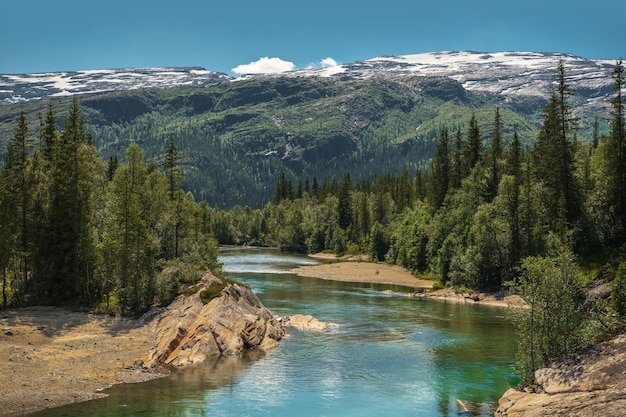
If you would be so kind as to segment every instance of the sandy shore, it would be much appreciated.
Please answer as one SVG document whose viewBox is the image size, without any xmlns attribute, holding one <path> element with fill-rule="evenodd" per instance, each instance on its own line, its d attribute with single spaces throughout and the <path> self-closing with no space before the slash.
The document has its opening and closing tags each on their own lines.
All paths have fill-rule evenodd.
<svg viewBox="0 0 626 417">
<path fill-rule="evenodd" d="M 433 281 L 420 279 L 416 278 L 408 271 L 400 266 L 377 263 L 350 261 L 299 267 L 294 271 L 298 275 L 330 280 L 349 282 L 356 282 L 397 285 L 415 288 L 432 289 Z"/>
<path fill-rule="evenodd" d="M 346 257 L 338 259 L 334 254 L 315 254 L 311 257 L 319 259 L 338 260 L 338 262 L 309 266 L 298 267 L 294 272 L 298 275 L 330 280 L 349 282 L 357 282 L 404 286 L 424 290 L 426 292 L 406 292 L 407 296 L 421 297 L 446 302 L 477 304 L 505 308 L 523 302 L 518 296 L 509 296 L 504 293 L 498 294 L 488 294 L 484 293 L 474 294 L 456 294 L 453 289 L 448 288 L 431 292 L 434 281 L 415 278 L 408 270 L 399 266 L 380 263 L 362 262 L 353 257 Z"/>
<path fill-rule="evenodd" d="M 0 391 L 0 416 L 20 415 L 27 412 L 95 398 L 103 395 L 98 392 L 116 383 L 139 382 L 155 378 L 163 375 L 154 370 L 149 370 L 142 366 L 147 360 L 150 348 L 155 344 L 155 336 L 139 321 L 69 311 L 57 308 L 34 307 L 30 308 L 0 311 Z"/>
</svg>

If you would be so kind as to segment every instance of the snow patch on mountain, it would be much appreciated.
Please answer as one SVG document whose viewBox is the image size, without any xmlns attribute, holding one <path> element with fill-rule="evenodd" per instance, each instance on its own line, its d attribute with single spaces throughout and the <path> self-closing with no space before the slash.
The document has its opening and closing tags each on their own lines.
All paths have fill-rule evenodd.
<svg viewBox="0 0 626 417">
<path fill-rule="evenodd" d="M 36 99 L 119 90 L 124 90 L 144 88 L 167 88 L 183 86 L 204 86 L 232 80 L 227 74 L 211 71 L 197 67 L 166 67 L 162 68 L 124 69 L 89 70 L 83 71 L 25 74 L 18 74 L 0 75 L 0 104 L 7 104 Z"/>
<path fill-rule="evenodd" d="M 448 77 L 457 81 L 468 91 L 499 94 L 504 97 L 525 96 L 547 97 L 554 83 L 558 66 L 561 61 L 565 66 L 567 80 L 580 98 L 599 108 L 614 91 L 611 75 L 616 62 L 608 60 L 592 60 L 568 54 L 525 52 L 497 52 L 445 51 L 399 56 L 383 56 L 347 64 L 297 70 L 270 75 L 246 75 L 236 79 L 240 80 L 268 77 L 336 77 L 354 79 L 369 79 L 412 76 Z M 167 67 L 161 68 L 93 70 L 85 71 L 31 74 L 0 75 L 0 105 L 42 98 L 118 90 L 146 88 L 168 88 L 180 86 L 205 86 L 235 79 L 224 73 L 214 72 L 198 67 Z"/>
<path fill-rule="evenodd" d="M 554 82 L 558 65 L 562 61 L 565 67 L 567 80 L 580 95 L 591 101 L 602 98 L 612 91 L 612 84 L 611 74 L 616 62 L 608 60 L 592 60 L 568 54 L 524 52 L 499 52 L 489 53 L 465 51 L 446 51 L 398 56 L 383 56 L 353 63 L 320 69 L 293 71 L 290 76 L 308 76 L 331 77 L 336 76 L 361 79 L 368 79 L 381 77 L 422 76 L 442 76 L 451 78 L 462 84 L 469 91 L 494 93 L 505 96 L 525 95 L 547 97 Z"/>
</svg>

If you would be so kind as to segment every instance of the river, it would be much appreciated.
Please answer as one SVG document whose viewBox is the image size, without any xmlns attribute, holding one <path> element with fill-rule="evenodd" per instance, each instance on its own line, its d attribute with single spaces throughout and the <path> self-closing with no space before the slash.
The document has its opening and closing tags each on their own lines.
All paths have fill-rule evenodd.
<svg viewBox="0 0 626 417">
<path fill-rule="evenodd" d="M 336 322 L 338 326 L 323 332 L 304 332 L 291 330 L 278 348 L 268 353 L 248 352 L 240 356 L 221 357 L 169 377 L 135 385 L 120 385 L 107 390 L 108 397 L 37 413 L 32 416 L 169 416 L 253 417 L 260 416 L 410 416 L 441 417 L 464 415 L 490 416 L 498 398 L 508 387 L 516 383 L 511 371 L 514 349 L 513 330 L 502 309 L 406 297 L 407 288 L 329 281 L 297 276 L 289 272 L 296 266 L 318 262 L 306 257 L 259 249 L 230 249 L 222 252 L 220 257 L 227 275 L 250 286 L 268 308 L 278 315 L 310 314 L 323 321 Z M 473 412 L 463 414 L 457 400 L 461 400 Z M 391 288 L 395 293 L 382 293 Z"/>
</svg>

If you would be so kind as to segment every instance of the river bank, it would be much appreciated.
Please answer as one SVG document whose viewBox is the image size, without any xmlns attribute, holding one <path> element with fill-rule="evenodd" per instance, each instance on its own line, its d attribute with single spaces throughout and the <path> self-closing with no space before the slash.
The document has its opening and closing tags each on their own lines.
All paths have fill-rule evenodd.
<svg viewBox="0 0 626 417">
<path fill-rule="evenodd" d="M 500 399 L 498 408 L 495 414 L 498 417 L 523 417 L 546 416 L 581 417 L 601 416 L 606 417 L 624 417 L 626 410 L 626 335 L 622 334 L 608 341 L 591 347 L 582 352 L 571 354 L 556 361 L 551 367 L 537 370 L 535 376 L 540 387 L 534 391 L 510 389 Z"/>
<path fill-rule="evenodd" d="M 5 416 L 19 415 L 37 410 L 102 397 L 100 391 L 118 383 L 133 383 L 147 381 L 164 375 L 163 371 L 156 368 L 149 369 L 142 365 L 148 361 L 149 350 L 155 345 L 156 337 L 143 321 L 90 314 L 49 307 L 31 307 L 27 308 L 0 311 L 0 391 L 0 415 Z"/>
<path fill-rule="evenodd" d="M 187 294 L 178 296 L 168 307 L 155 308 L 138 320 L 77 312 L 51 307 L 33 307 L 0 311 L 0 416 L 12 416 L 71 403 L 86 401 L 104 396 L 102 390 L 115 384 L 143 382 L 167 375 L 175 368 L 184 367 L 226 354 L 238 354 L 246 348 L 263 351 L 275 348 L 284 334 L 284 328 L 263 305 L 248 287 L 227 283 L 207 272 L 199 283 L 187 289 Z M 220 295 L 207 299 L 207 294 L 218 290 Z"/>
<path fill-rule="evenodd" d="M 403 267 L 381 263 L 364 262 L 358 257 L 351 256 L 338 258 L 331 254 L 320 253 L 308 256 L 318 259 L 329 260 L 339 260 L 336 262 L 300 267 L 294 270 L 297 275 L 337 281 L 381 284 L 414 288 L 416 292 L 406 292 L 407 296 L 426 298 L 446 302 L 477 304 L 503 308 L 523 304 L 521 298 L 515 295 L 509 295 L 503 291 L 497 294 L 481 293 L 457 293 L 451 287 L 432 291 L 435 280 L 418 279 Z"/>
</svg>

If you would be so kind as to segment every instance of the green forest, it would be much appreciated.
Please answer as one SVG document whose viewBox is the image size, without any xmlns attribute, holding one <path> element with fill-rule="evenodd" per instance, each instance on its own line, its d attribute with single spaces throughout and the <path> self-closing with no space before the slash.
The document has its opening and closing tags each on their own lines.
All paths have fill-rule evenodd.
<svg viewBox="0 0 626 417">
<path fill-rule="evenodd" d="M 184 87 L 161 90 L 145 89 L 81 95 L 80 104 L 86 131 L 90 133 L 99 155 L 106 160 L 113 156 L 125 162 L 125 150 L 134 142 L 145 152 L 146 159 L 161 165 L 169 138 L 174 137 L 179 153 L 178 163 L 185 177 L 183 189 L 191 191 L 197 200 L 206 200 L 211 207 L 230 209 L 239 204 L 260 210 L 272 197 L 276 180 L 284 173 L 288 179 L 333 177 L 340 179 L 344 172 L 350 172 L 353 181 L 371 180 L 377 173 L 401 174 L 404 166 L 413 174 L 418 168 L 427 169 L 427 161 L 434 153 L 436 140 L 441 126 L 467 123 L 473 112 L 482 131 L 490 130 L 493 108 L 498 105 L 501 111 L 503 132 L 507 140 L 515 128 L 524 144 L 533 143 L 541 121 L 541 110 L 545 104 L 544 98 L 525 96 L 506 98 L 493 94 L 469 92 L 455 80 L 439 77 L 409 77 L 369 80 L 309 78 L 263 78 L 224 83 L 203 88 Z M 38 126 L 40 113 L 45 113 L 45 101 L 32 101 L 0 106 L 0 158 L 13 133 L 15 120 L 23 110 L 30 126 Z M 71 105 L 71 97 L 51 98 L 56 108 L 60 129 Z M 595 118 L 597 110 L 583 114 L 584 120 Z M 585 96 L 576 96 L 576 102 L 585 102 Z M 605 127 L 604 119 L 600 118 L 601 127 Z"/>
<path fill-rule="evenodd" d="M 94 308 L 98 311 L 136 316 L 156 304 L 167 304 L 182 291 L 184 285 L 196 283 L 207 268 L 219 272 L 217 261 L 218 242 L 208 234 L 208 205 L 196 202 L 191 194 L 181 189 L 182 178 L 177 164 L 178 152 L 173 140 L 168 143 L 162 167 L 146 161 L 143 151 L 134 143 L 126 151 L 126 164 L 119 164 L 116 158 L 105 161 L 98 156 L 91 137 L 85 130 L 78 101 L 74 100 L 59 132 L 54 107 L 51 103 L 41 118 L 37 139 L 32 133 L 23 113 L 18 117 L 13 138 L 7 146 L 5 163 L 0 174 L 0 270 L 2 276 L 2 307 L 32 304 L 68 305 L 77 308 Z"/>
<path fill-rule="evenodd" d="M 294 85 L 275 80 L 217 87 L 202 94 L 167 91 L 152 101 L 145 101 L 153 92 L 87 97 L 81 105 L 73 98 L 59 127 L 57 109 L 52 101 L 43 113 L 25 105 L 15 119 L 0 176 L 0 267 L 3 307 L 35 303 L 68 305 L 137 316 L 155 304 L 166 304 L 208 269 L 218 271 L 218 244 L 273 246 L 289 251 L 369 254 L 371 260 L 395 264 L 457 290 L 511 291 L 521 295 L 531 307 L 513 318 L 520 330 L 519 373 L 531 384 L 533 370 L 563 354 L 623 330 L 626 301 L 626 134 L 623 96 L 624 70 L 620 60 L 613 72 L 615 94 L 606 105 L 611 117 L 584 127 L 563 64 L 557 69 L 550 97 L 535 113 L 535 101 L 525 119 L 490 96 L 469 97 L 457 82 L 425 79 L 398 82 L 368 82 L 357 90 L 352 84 L 297 80 Z M 610 297 L 590 298 L 584 291 L 602 280 L 610 287 Z M 395 91 L 418 86 L 420 93 L 409 100 Z M 170 109 L 170 116 L 161 119 L 157 107 Z M 272 117 L 257 107 L 275 105 Z M 190 111 L 195 122 L 174 117 Z M 97 125 L 105 115 L 118 123 Z M 202 143 L 188 144 L 189 137 L 203 137 Z M 139 100 L 132 107 L 124 100 Z M 179 108 L 173 102 L 184 96 Z"/>
</svg>

